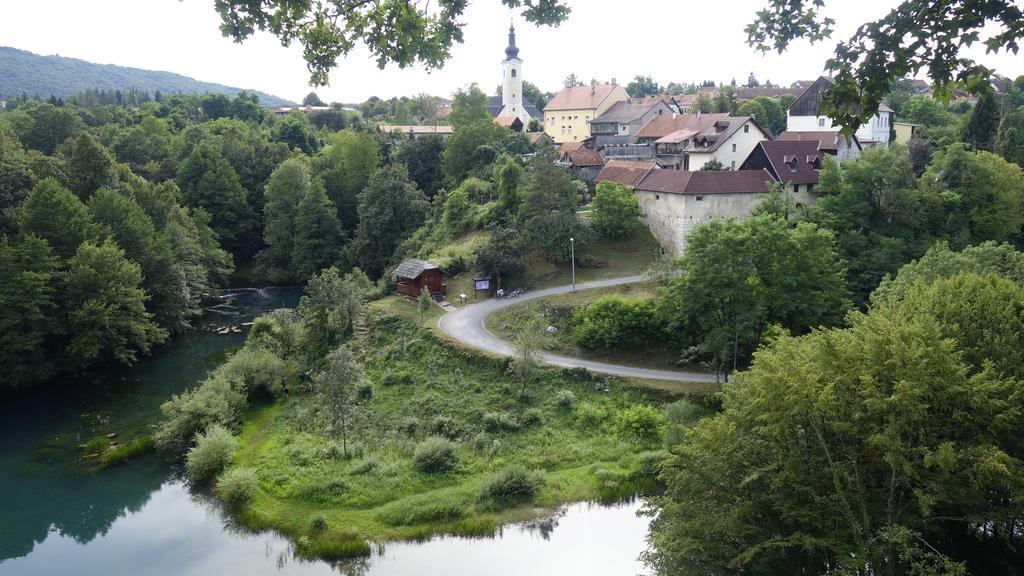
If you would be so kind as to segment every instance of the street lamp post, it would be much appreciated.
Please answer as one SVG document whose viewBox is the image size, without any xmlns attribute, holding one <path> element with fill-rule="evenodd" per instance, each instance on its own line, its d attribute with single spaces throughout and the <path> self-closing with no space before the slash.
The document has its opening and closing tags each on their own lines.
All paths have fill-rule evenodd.
<svg viewBox="0 0 1024 576">
<path fill-rule="evenodd" d="M 573 294 L 576 292 L 575 273 L 575 268 L 574 245 L 574 238 L 572 236 L 570 239 L 571 257 L 572 289 Z"/>
</svg>

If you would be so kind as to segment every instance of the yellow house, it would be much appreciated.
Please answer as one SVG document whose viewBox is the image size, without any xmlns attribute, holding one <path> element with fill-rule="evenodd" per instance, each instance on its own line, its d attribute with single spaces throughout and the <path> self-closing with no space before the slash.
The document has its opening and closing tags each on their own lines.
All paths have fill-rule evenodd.
<svg viewBox="0 0 1024 576">
<path fill-rule="evenodd" d="M 552 99 L 544 108 L 544 130 L 556 143 L 575 142 L 582 141 L 590 137 L 590 122 L 616 103 L 628 99 L 628 95 L 623 88 L 615 84 L 588 86 L 577 86 L 564 89 L 556 95 Z"/>
<path fill-rule="evenodd" d="M 901 145 L 907 145 L 915 136 L 915 134 L 919 125 L 910 123 L 896 122 L 893 124 L 895 135 L 894 142 Z"/>
</svg>

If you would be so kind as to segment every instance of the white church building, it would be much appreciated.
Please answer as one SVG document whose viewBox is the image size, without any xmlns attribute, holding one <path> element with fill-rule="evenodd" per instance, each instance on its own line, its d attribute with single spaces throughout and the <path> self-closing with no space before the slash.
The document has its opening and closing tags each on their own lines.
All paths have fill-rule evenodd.
<svg viewBox="0 0 1024 576">
<path fill-rule="evenodd" d="M 543 120 L 543 114 L 523 95 L 523 61 L 518 57 L 519 50 L 516 43 L 514 26 L 510 26 L 508 46 L 505 50 L 505 58 L 502 62 L 502 94 L 489 97 L 488 110 L 494 118 L 517 118 L 522 122 L 524 129 L 528 127 L 531 119 Z"/>
</svg>

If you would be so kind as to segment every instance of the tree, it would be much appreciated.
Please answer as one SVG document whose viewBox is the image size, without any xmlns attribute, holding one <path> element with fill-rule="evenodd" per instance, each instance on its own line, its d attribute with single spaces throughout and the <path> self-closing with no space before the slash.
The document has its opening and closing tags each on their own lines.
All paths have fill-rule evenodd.
<svg viewBox="0 0 1024 576">
<path fill-rule="evenodd" d="M 630 97 L 635 98 L 640 98 L 658 95 L 662 89 L 650 76 L 645 76 L 637 75 L 632 81 L 627 84 L 626 90 Z"/>
<path fill-rule="evenodd" d="M 826 63 L 826 69 L 834 74 L 835 84 L 823 97 L 821 112 L 851 132 L 874 116 L 891 84 L 906 76 L 915 76 L 925 69 L 935 90 L 941 97 L 949 97 L 953 83 L 961 83 L 972 93 L 981 95 L 992 90 L 989 80 L 993 71 L 962 55 L 960 48 L 981 41 L 988 53 L 1003 50 L 1017 53 L 1019 40 L 1024 34 L 1024 13 L 1014 0 L 999 0 L 983 4 L 942 2 L 935 0 L 906 0 L 878 20 L 863 24 L 849 40 L 838 43 L 834 55 Z M 766 8 L 757 13 L 757 20 L 746 27 L 749 43 L 760 51 L 785 51 L 793 39 L 803 38 L 815 43 L 832 35 L 834 20 L 822 16 L 823 0 L 768 0 Z"/>
<path fill-rule="evenodd" d="M 190 296 L 183 270 L 178 264 L 170 241 L 166 234 L 157 229 L 151 218 L 136 201 L 119 193 L 105 189 L 99 189 L 89 201 L 89 209 L 95 222 L 110 232 L 113 240 L 123 249 L 127 258 L 139 266 L 142 277 L 141 286 L 148 295 L 147 308 L 159 325 L 173 332 L 178 332 L 190 327 L 190 319 L 199 315 L 200 311 Z"/>
<path fill-rule="evenodd" d="M 358 407 L 357 389 L 364 379 L 362 368 L 356 360 L 353 352 L 347 346 L 341 345 L 324 358 L 324 367 L 314 375 L 313 381 L 317 396 L 327 415 L 330 430 L 342 438 L 344 456 L 348 456 L 348 442 Z"/>
<path fill-rule="evenodd" d="M 518 218 L 519 222 L 525 222 L 534 217 L 552 211 L 558 212 L 573 211 L 577 204 L 576 189 L 569 171 L 554 162 L 555 153 L 551 151 L 539 152 L 531 158 L 527 166 L 525 182 L 520 195 Z"/>
<path fill-rule="evenodd" d="M 453 43 L 462 43 L 462 17 L 468 1 L 433 9 L 429 4 L 385 3 L 369 3 L 359 0 L 331 0 L 323 3 L 295 5 L 285 2 L 251 4 L 243 2 L 218 0 L 215 4 L 222 21 L 220 32 L 238 42 L 248 39 L 258 30 L 272 33 L 288 46 L 292 41 L 300 42 L 311 76 L 310 85 L 327 85 L 331 70 L 337 66 L 337 58 L 348 54 L 359 42 L 364 44 L 381 68 L 392 62 L 402 68 L 418 64 L 428 69 L 440 68 L 450 57 Z M 557 25 L 567 18 L 570 9 L 560 1 L 500 0 L 508 8 L 522 8 L 523 19 L 538 25 Z"/>
<path fill-rule="evenodd" d="M 638 229 L 641 212 L 636 197 L 628 187 L 608 181 L 597 184 L 596 194 L 592 206 L 593 213 L 592 222 L 596 230 L 601 234 L 610 238 L 623 238 L 631 235 Z"/>
<path fill-rule="evenodd" d="M 420 321 L 421 325 L 424 323 L 426 314 L 431 308 L 433 304 L 433 299 L 428 288 L 424 286 L 421 292 L 417 299 L 417 308 L 420 313 Z"/>
<path fill-rule="evenodd" d="M 522 226 L 523 231 L 520 237 L 520 244 L 524 250 L 540 252 L 552 264 L 565 264 L 570 262 L 574 244 L 577 259 L 595 239 L 595 233 L 589 223 L 583 221 L 572 211 L 550 211 L 528 219 Z"/>
<path fill-rule="evenodd" d="M 786 112 L 777 99 L 768 97 L 761 96 L 754 99 L 746 101 L 737 108 L 736 114 L 742 116 L 752 116 L 760 125 L 769 129 L 775 134 L 779 134 L 786 129 Z"/>
<path fill-rule="evenodd" d="M 895 276 L 887 276 L 871 295 L 872 305 L 888 300 L 901 300 L 909 289 L 917 283 L 931 283 L 939 279 L 965 274 L 985 275 L 996 274 L 1009 279 L 1024 287 L 1024 253 L 1018 252 L 1012 245 L 1005 243 L 986 242 L 973 246 L 969 246 L 958 252 L 952 250 L 947 242 L 939 242 L 934 245 L 920 258 L 903 266 Z"/>
<path fill-rule="evenodd" d="M 404 164 L 408 171 L 410 177 L 424 193 L 428 199 L 432 200 L 442 184 L 443 179 L 442 160 L 445 148 L 443 137 L 436 135 L 429 135 L 403 142 L 393 156 L 394 162 Z"/>
<path fill-rule="evenodd" d="M 272 174 L 265 189 L 264 224 L 264 242 L 266 246 L 260 255 L 260 263 L 266 267 L 267 277 L 273 281 L 289 281 L 299 277 L 298 267 L 293 261 L 294 245 L 299 231 L 296 221 L 300 204 L 311 192 L 313 188 L 306 162 L 301 159 L 293 158 L 282 163 Z"/>
<path fill-rule="evenodd" d="M 563 82 L 563 88 L 570 88 L 578 86 L 583 86 L 583 82 L 579 80 L 575 73 L 570 73 Z"/>
<path fill-rule="evenodd" d="M 409 179 L 405 168 L 401 165 L 385 167 L 372 175 L 365 191 L 360 197 L 358 209 L 359 223 L 351 246 L 352 252 L 361 269 L 372 277 L 380 277 L 394 256 L 401 242 L 410 236 L 424 221 L 429 211 L 429 204 L 423 195 Z"/>
<path fill-rule="evenodd" d="M 446 142 L 442 165 L 444 173 L 449 182 L 456 185 L 476 171 L 484 178 L 497 154 L 496 146 L 500 137 L 505 129 L 498 125 L 488 118 L 464 125 L 456 129 Z"/>
<path fill-rule="evenodd" d="M 519 378 L 521 382 L 520 398 L 526 398 L 528 384 L 535 378 L 540 365 L 540 358 L 539 354 L 544 340 L 547 323 L 544 317 L 539 314 L 532 314 L 517 327 L 513 336 L 513 361 L 510 368 Z"/>
<path fill-rule="evenodd" d="M 440 224 L 440 229 L 450 238 L 454 239 L 468 231 L 473 222 L 475 210 L 468 197 L 465 184 L 473 182 L 473 179 L 465 180 L 464 185 L 448 194 L 444 201 Z"/>
<path fill-rule="evenodd" d="M 716 159 L 712 158 L 706 162 L 701 166 L 700 171 L 723 171 L 727 169 L 722 162 Z"/>
<path fill-rule="evenodd" d="M 298 316 L 306 330 L 306 352 L 308 357 L 316 361 L 324 357 L 352 332 L 354 321 L 362 311 L 364 295 L 357 277 L 351 273 L 342 277 L 335 267 L 330 267 L 311 278 L 307 284 L 297 310 Z"/>
<path fill-rule="evenodd" d="M 1000 327 L 1020 322 L 1020 289 L 974 277 L 937 289 L 918 284 L 916 297 L 851 316 L 849 328 L 817 331 L 801 337 L 781 336 L 756 353 L 751 369 L 742 375 L 742 385 L 725 388 L 722 414 L 700 420 L 673 450 L 661 473 L 667 486 L 645 558 L 660 574 L 838 574 L 981 574 L 1007 572 L 1020 563 L 1019 539 L 1006 524 L 1021 514 L 1019 495 L 1024 485 L 1016 471 L 1024 454 L 1014 428 L 1022 425 L 1015 380 L 1001 378 L 994 369 L 961 356 L 958 345 L 971 342 L 949 338 L 961 318 L 976 324 L 1001 307 Z M 993 523 L 989 531 L 971 530 L 982 517 Z"/>
<path fill-rule="evenodd" d="M 0 122 L 0 233 L 13 232 L 14 209 L 22 203 L 32 185 L 32 180 L 30 176 L 28 158 L 23 147 L 14 132 L 6 122 Z"/>
<path fill-rule="evenodd" d="M 992 151 L 1000 123 L 1000 105 L 995 94 L 989 93 L 981 97 L 971 111 L 967 121 L 963 128 L 962 139 L 972 148 L 976 150 Z"/>
<path fill-rule="evenodd" d="M 70 158 L 68 162 L 68 174 L 72 190 L 82 199 L 86 200 L 100 187 L 110 185 L 113 175 L 112 165 L 113 161 L 105 148 L 89 133 L 83 132 L 77 137 L 72 145 Z"/>
<path fill-rule="evenodd" d="M 78 134 L 85 126 L 74 106 L 55 106 L 49 103 L 31 102 L 12 111 L 7 117 L 22 144 L 29 148 L 37 150 L 51 156 L 64 141 Z"/>
<path fill-rule="evenodd" d="M 88 241 L 81 244 L 75 254 L 69 261 L 63 283 L 63 298 L 68 317 L 68 332 L 69 340 L 66 350 L 66 363 L 73 369 L 83 369 L 93 364 L 111 360 L 126 364 L 134 363 L 140 353 L 147 354 L 152 346 L 166 340 L 167 332 L 156 324 L 145 306 L 147 295 L 141 286 L 142 276 L 140 267 L 126 258 L 123 251 L 110 241 L 98 245 Z"/>
<path fill-rule="evenodd" d="M 770 215 L 759 215 L 741 222 L 714 220 L 696 227 L 687 238 L 686 253 L 680 262 L 682 271 L 661 303 L 660 316 L 668 320 L 671 333 L 685 346 L 697 345 L 720 371 L 730 365 L 734 368 L 756 348 L 765 329 L 773 322 L 798 334 L 819 326 L 837 324 L 851 305 L 845 279 L 845 270 L 836 250 L 832 233 L 805 222 L 791 229 L 784 220 Z M 794 299 L 792 294 L 801 294 L 802 298 Z"/>
<path fill-rule="evenodd" d="M 457 129 L 479 121 L 491 121 L 491 115 L 487 110 L 488 98 L 475 83 L 464 89 L 457 90 L 454 95 L 452 105 L 452 110 L 448 117 L 449 122 Z"/>
<path fill-rule="evenodd" d="M 380 145 L 370 133 L 348 130 L 328 135 L 326 145 L 314 159 L 313 163 L 315 175 L 323 180 L 326 193 L 334 205 L 343 230 L 350 232 L 354 231 L 358 223 L 357 208 L 359 195 L 366 186 L 372 174 L 378 170 L 381 160 Z"/>
<path fill-rule="evenodd" d="M 517 245 L 517 232 L 513 229 L 496 226 L 492 228 L 490 237 L 486 243 L 478 247 L 475 252 L 475 269 L 482 275 L 495 279 L 497 288 L 502 287 L 502 279 L 517 276 L 525 272 L 525 265 Z"/>
<path fill-rule="evenodd" d="M 5 368 L 5 386 L 17 388 L 30 385 L 50 377 L 56 369 L 53 358 L 60 356 L 54 348 L 53 338 L 63 330 L 58 316 L 57 283 L 59 279 L 58 262 L 47 242 L 35 236 L 25 235 L 14 243 L 0 236 L 0 362 Z"/>
<path fill-rule="evenodd" d="M 63 259 L 70 258 L 84 241 L 98 239 L 99 231 L 92 219 L 86 206 L 73 194 L 54 180 L 48 178 L 38 183 L 29 194 L 21 208 L 19 224 L 22 233 L 34 235 L 46 241 L 53 248 L 55 255 Z"/>
<path fill-rule="evenodd" d="M 201 208 L 211 216 L 210 224 L 225 246 L 233 252 L 245 249 L 244 239 L 253 225 L 246 192 L 242 187 L 237 174 L 218 149 L 208 142 L 201 142 L 180 166 L 177 177 L 177 183 L 182 192 L 182 199 L 187 206 Z"/>
<path fill-rule="evenodd" d="M 309 93 L 303 98 L 302 105 L 305 106 L 314 106 L 321 107 L 326 105 L 319 97 L 315 91 Z"/>
<path fill-rule="evenodd" d="M 507 221 L 514 218 L 518 213 L 520 201 L 520 189 L 524 178 L 525 172 L 518 162 L 512 158 L 508 158 L 504 164 L 496 165 L 495 179 L 501 213 L 501 218 Z"/>
<path fill-rule="evenodd" d="M 752 88 L 760 86 L 760 84 L 755 75 L 754 72 L 750 72 L 746 85 L 746 87 Z"/>
<path fill-rule="evenodd" d="M 995 143 L 995 151 L 1008 161 L 1024 168 L 1024 107 L 1006 115 L 1000 124 Z"/>
<path fill-rule="evenodd" d="M 309 277 L 337 261 L 340 255 L 344 233 L 336 216 L 335 208 L 321 186 L 317 183 L 299 203 L 295 224 L 295 234 L 292 259 L 295 270 L 301 277 Z"/>
<path fill-rule="evenodd" d="M 296 110 L 292 110 L 275 124 L 272 131 L 273 140 L 286 144 L 291 150 L 298 150 L 308 154 L 315 153 L 319 146 L 315 133 L 309 120 L 303 112 Z"/>
<path fill-rule="evenodd" d="M 522 85 L 523 99 L 531 103 L 539 110 L 543 110 L 547 103 L 547 98 L 543 92 L 535 85 L 528 81 L 524 80 Z M 544 129 L 542 128 L 535 131 L 541 131 Z"/>
</svg>

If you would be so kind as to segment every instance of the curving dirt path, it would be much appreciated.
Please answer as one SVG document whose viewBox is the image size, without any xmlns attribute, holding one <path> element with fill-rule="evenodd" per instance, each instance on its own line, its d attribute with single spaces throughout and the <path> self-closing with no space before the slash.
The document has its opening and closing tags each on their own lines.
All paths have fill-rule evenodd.
<svg viewBox="0 0 1024 576">
<path fill-rule="evenodd" d="M 511 356 L 514 352 L 512 346 L 486 329 L 484 322 L 486 317 L 496 311 L 530 300 L 570 292 L 571 284 L 533 291 L 514 299 L 490 299 L 467 305 L 442 316 L 439 321 L 439 328 L 449 336 L 471 347 L 505 356 Z M 547 364 L 564 367 L 582 367 L 591 371 L 619 376 L 669 381 L 715 383 L 715 375 L 699 372 L 661 370 L 606 363 L 541 352 L 538 357 Z M 636 275 L 576 284 L 577 291 L 601 288 L 644 281 L 645 277 Z"/>
</svg>

